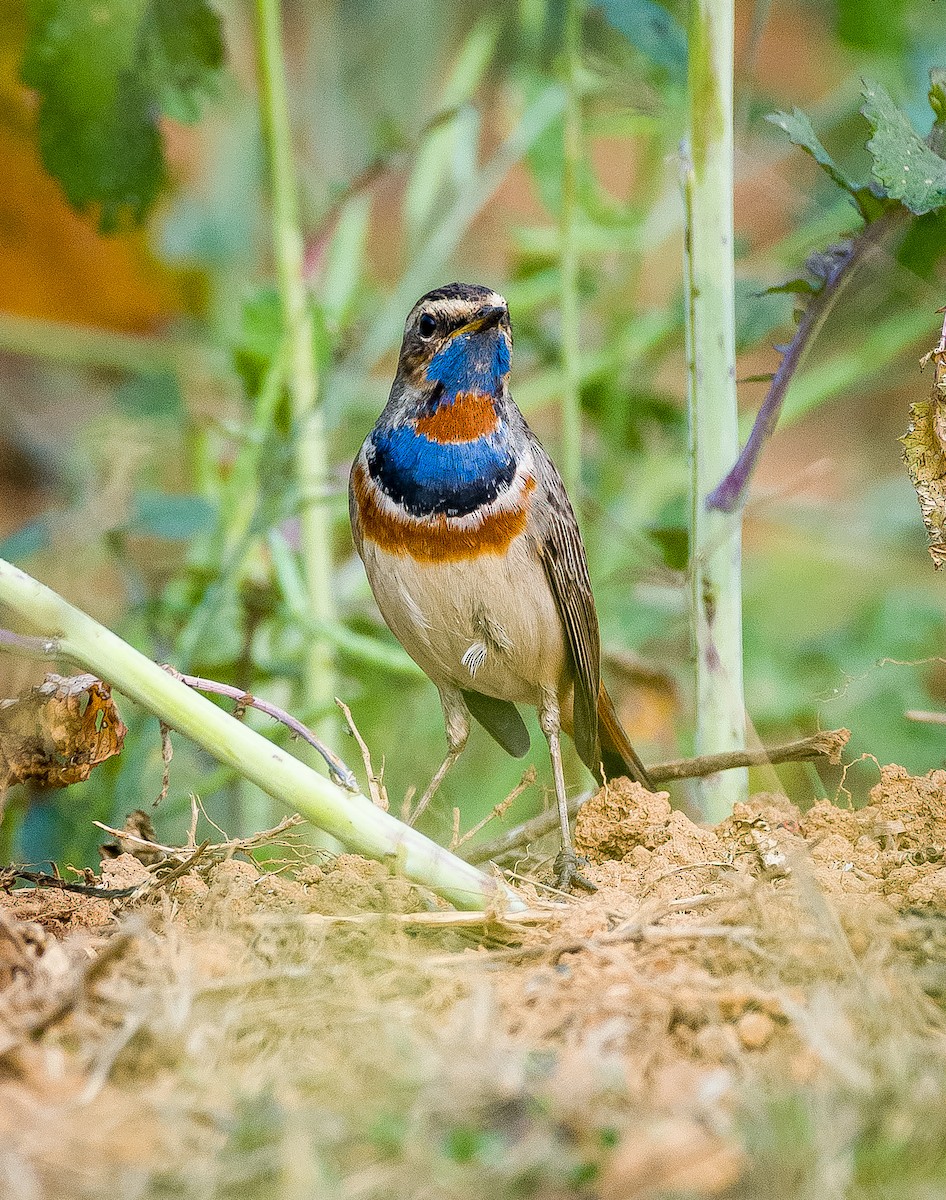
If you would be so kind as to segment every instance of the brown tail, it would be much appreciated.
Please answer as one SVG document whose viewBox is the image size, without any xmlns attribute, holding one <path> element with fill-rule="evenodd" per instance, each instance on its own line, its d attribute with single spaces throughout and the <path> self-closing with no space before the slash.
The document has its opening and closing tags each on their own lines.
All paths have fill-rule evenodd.
<svg viewBox="0 0 946 1200">
<path fill-rule="evenodd" d="M 653 790 L 653 785 L 645 768 L 631 744 L 615 710 L 611 697 L 602 682 L 599 690 L 597 707 L 598 727 L 601 757 L 606 779 L 625 776 L 641 784 L 649 790 Z"/>
</svg>

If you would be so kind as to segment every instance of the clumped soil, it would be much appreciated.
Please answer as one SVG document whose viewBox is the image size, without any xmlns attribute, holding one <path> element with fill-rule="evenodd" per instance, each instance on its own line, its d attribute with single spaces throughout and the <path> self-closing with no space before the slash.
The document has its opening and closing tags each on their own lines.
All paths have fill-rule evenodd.
<svg viewBox="0 0 946 1200">
<path fill-rule="evenodd" d="M 139 1197 L 603 1197 L 930 1197 L 946 1191 L 946 860 L 946 771 L 918 778 L 887 766 L 864 808 L 819 802 L 803 814 L 781 795 L 758 795 L 714 829 L 698 827 L 659 795 L 622 780 L 601 791 L 579 813 L 575 838 L 597 892 L 564 900 L 539 881 L 521 884 L 529 919 L 450 917 L 424 890 L 357 856 L 263 865 L 237 857 L 201 864 L 140 898 L 107 900 L 27 888 L 4 895 L 0 915 L 0 1194 L 34 1198 Z M 150 878 L 142 862 L 125 852 L 103 862 L 103 886 L 131 886 Z"/>
</svg>

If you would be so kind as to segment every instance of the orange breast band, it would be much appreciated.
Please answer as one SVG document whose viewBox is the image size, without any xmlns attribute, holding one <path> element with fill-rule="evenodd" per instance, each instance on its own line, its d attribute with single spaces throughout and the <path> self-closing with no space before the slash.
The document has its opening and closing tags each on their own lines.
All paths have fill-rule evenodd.
<svg viewBox="0 0 946 1200">
<path fill-rule="evenodd" d="M 399 556 L 408 555 L 420 562 L 437 563 L 466 560 L 489 554 L 501 555 L 505 553 L 512 541 L 525 530 L 527 518 L 527 501 L 516 509 L 495 511 L 472 528 L 456 527 L 443 515 L 419 519 L 391 514 L 379 502 L 373 487 L 367 479 L 363 466 L 359 464 L 354 471 L 353 484 L 361 535 L 388 553 Z M 526 484 L 526 495 L 534 488 L 534 481 L 529 479 Z"/>
<path fill-rule="evenodd" d="M 441 443 L 458 443 L 474 441 L 495 431 L 499 423 L 495 408 L 489 396 L 478 392 L 467 392 L 458 394 L 451 403 L 441 402 L 435 411 L 417 420 L 415 425 L 416 431 L 431 440 Z"/>
</svg>

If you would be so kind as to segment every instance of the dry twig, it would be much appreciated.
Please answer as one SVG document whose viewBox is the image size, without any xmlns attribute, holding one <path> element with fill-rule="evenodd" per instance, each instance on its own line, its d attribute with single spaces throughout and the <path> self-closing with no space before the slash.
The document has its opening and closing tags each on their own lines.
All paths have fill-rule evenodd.
<svg viewBox="0 0 946 1200">
<path fill-rule="evenodd" d="M 123 830 L 118 830 L 102 822 L 94 821 L 94 825 L 109 834 L 163 853 L 168 858 L 180 860 L 185 856 L 184 862 L 191 866 L 198 856 L 209 863 L 222 861 L 231 858 L 238 853 L 248 853 L 265 845 L 272 845 L 282 834 L 305 822 L 297 813 L 285 818 L 273 828 L 255 833 L 244 838 L 227 839 L 225 833 L 223 842 L 213 844 L 207 839 L 198 846 L 172 847 L 153 842 Z"/>
<path fill-rule="evenodd" d="M 498 818 L 502 818 L 514 802 L 525 791 L 536 782 L 536 770 L 534 766 L 530 766 L 523 775 L 520 781 L 503 801 L 499 803 L 481 820 L 463 835 L 459 835 L 459 809 L 454 809 L 454 831 L 449 849 L 454 852 L 462 845 L 471 839 L 493 820 Z"/>
<path fill-rule="evenodd" d="M 153 802 L 152 807 L 157 807 L 168 795 L 170 784 L 170 771 L 173 754 L 173 746 L 171 740 L 171 728 L 161 720 L 160 727 L 163 767 L 161 789 L 159 795 Z"/>
<path fill-rule="evenodd" d="M 335 703 L 343 713 L 350 731 L 359 746 L 366 775 L 370 796 L 374 804 L 385 811 L 389 811 L 389 799 L 383 781 L 383 766 L 381 774 L 377 774 L 373 767 L 370 751 L 355 722 L 349 706 L 336 696 Z"/>
<path fill-rule="evenodd" d="M 225 697 L 233 701 L 240 708 L 251 707 L 264 713 L 287 727 L 292 733 L 308 743 L 317 751 L 329 767 L 330 774 L 334 781 L 350 792 L 358 793 L 359 789 L 354 774 L 341 758 L 299 720 L 281 708 L 237 687 L 185 674 L 168 664 L 163 664 L 163 669 L 176 679 L 192 689 Z"/>
<path fill-rule="evenodd" d="M 917 710 L 907 710 L 904 715 L 907 720 L 924 723 L 946 725 L 946 713 L 942 712 Z"/>
<path fill-rule="evenodd" d="M 481 950 L 474 954 L 465 952 L 447 954 L 424 959 L 429 966 L 490 965 L 507 962 L 522 962 L 548 958 L 554 966 L 566 955 L 594 951 L 629 942 L 661 942 L 687 940 L 732 940 L 758 954 L 763 953 L 753 940 L 758 930 L 752 927 L 721 924 L 709 925 L 687 925 L 664 927 L 655 922 L 641 921 L 635 918 L 619 927 L 596 936 L 564 939 L 554 942 L 493 950 Z"/>
<path fill-rule="evenodd" d="M 0 889 L 9 890 L 15 882 L 22 881 L 37 887 L 46 888 L 77 894 L 92 898 L 111 900 L 130 897 L 138 889 L 138 885 L 115 889 L 67 881 L 56 875 L 34 871 L 14 865 L 10 865 L 0 870 Z"/>
<path fill-rule="evenodd" d="M 848 729 L 821 732 L 815 735 L 773 747 L 728 752 L 654 764 L 648 770 L 654 784 L 704 776 L 719 771 L 743 767 L 805 761 L 824 757 L 834 764 L 840 762 L 841 753 L 850 736 Z M 494 839 L 471 847 L 464 857 L 470 862 L 476 864 L 499 859 L 550 832 L 558 825 L 558 811 L 549 810 Z M 584 793 L 568 802 L 569 817 L 573 818 L 592 793 Z"/>
</svg>

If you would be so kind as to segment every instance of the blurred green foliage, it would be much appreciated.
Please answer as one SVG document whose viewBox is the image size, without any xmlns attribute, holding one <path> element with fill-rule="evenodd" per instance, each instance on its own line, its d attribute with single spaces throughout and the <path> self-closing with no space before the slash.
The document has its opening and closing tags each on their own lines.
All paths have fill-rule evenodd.
<svg viewBox="0 0 946 1200">
<path fill-rule="evenodd" d="M 113 231 L 124 216 L 140 221 L 149 213 L 165 177 L 158 120 L 162 114 L 179 121 L 196 121 L 204 95 L 213 91 L 223 57 L 223 42 L 219 16 L 205 0 L 30 0 L 28 7 L 30 30 L 22 67 L 22 79 L 39 94 L 38 138 L 47 170 L 58 179 L 71 203 L 79 209 L 98 208 L 102 231 Z"/>
<path fill-rule="evenodd" d="M 148 221 L 156 252 L 181 272 L 187 298 L 175 328 L 153 336 L 168 358 L 161 372 L 48 366 L 38 344 L 37 388 L 105 398 L 106 411 L 79 419 L 72 467 L 56 467 L 49 512 L 0 543 L 0 551 L 53 583 L 62 552 L 98 564 L 120 596 L 120 631 L 150 656 L 294 705 L 306 638 L 331 637 L 342 663 L 338 686 L 384 773 L 396 809 L 408 786 L 424 786 L 444 747 L 438 697 L 383 628 L 349 538 L 345 492 L 348 466 L 386 397 L 404 314 L 422 290 L 454 278 L 483 279 L 508 296 L 516 335 L 512 392 L 554 454 L 562 380 L 558 307 L 562 154 L 561 3 L 547 0 L 459 8 L 440 0 L 402 7 L 369 0 L 289 6 L 286 37 L 319 368 L 330 441 L 338 629 L 315 629 L 306 614 L 295 540 L 297 501 L 280 319 L 272 284 L 252 62 L 252 12 L 236 0 L 221 8 L 230 69 L 221 83 L 218 51 L 203 3 L 187 7 L 203 32 L 184 43 L 162 41 L 161 4 L 131 4 L 94 90 L 100 123 L 54 131 L 81 98 L 61 65 L 76 44 L 37 33 L 59 7 L 35 3 L 23 77 L 42 94 L 38 132 L 48 164 L 75 205 L 96 205 L 107 224 L 150 209 L 162 178 L 175 177 Z M 946 760 L 941 730 L 905 721 L 904 710 L 946 705 L 942 583 L 931 571 L 918 510 L 895 444 L 918 388 L 915 361 L 935 340 L 946 244 L 944 217 L 931 211 L 885 243 L 830 317 L 790 395 L 746 512 L 745 671 L 750 719 L 762 740 L 771 743 L 820 726 L 849 725 L 855 750 L 922 772 Z M 589 6 L 584 20 L 581 88 L 585 151 L 580 174 L 581 389 L 586 433 L 581 512 L 607 651 L 637 653 L 651 682 L 635 710 L 636 678 L 620 690 L 645 760 L 689 750 L 684 334 L 680 287 L 682 216 L 675 154 L 684 126 L 684 5 L 638 0 Z M 774 2 L 743 6 L 738 85 L 738 331 L 747 425 L 778 359 L 770 344 L 792 338 L 791 298 L 761 293 L 800 272 L 807 256 L 857 228 L 857 211 L 764 117 L 776 109 L 799 109 L 780 123 L 844 179 L 891 181 L 895 155 L 926 154 L 928 69 L 946 61 L 946 37 L 931 0 Z M 81 787 L 30 806 L 19 834 L 21 857 L 95 861 L 88 816 L 114 820 L 158 794 L 162 767 L 156 723 L 122 706 L 131 729 L 124 754 Z M 169 799 L 158 812 L 159 832 L 179 836 L 193 789 L 229 831 L 267 819 L 267 802 L 178 740 Z M 523 768 L 477 735 L 426 825 L 446 840 L 456 803 L 468 827 L 512 789 Z M 216 93 L 184 168 L 159 162 L 158 113 L 192 119 L 198 95 Z M 509 820 L 529 814 L 549 780 L 540 736 L 533 751 L 541 783 L 518 800 Z M 800 96 L 775 68 L 785 53 L 813 61 Z M 113 511 L 88 523 L 74 518 L 119 475 Z M 898 107 L 861 118 L 860 76 Z M 129 73 L 146 96 L 116 113 L 117 86 Z M 864 763 L 846 777 L 856 795 L 875 778 Z M 811 799 L 810 781 L 786 774 L 799 803 Z M 936 200 L 902 192 L 919 213 Z M 820 784 L 833 793 L 839 777 L 827 770 Z M 626 668 L 605 658 L 609 679 Z M 202 67 L 184 72 L 179 52 Z"/>
</svg>

